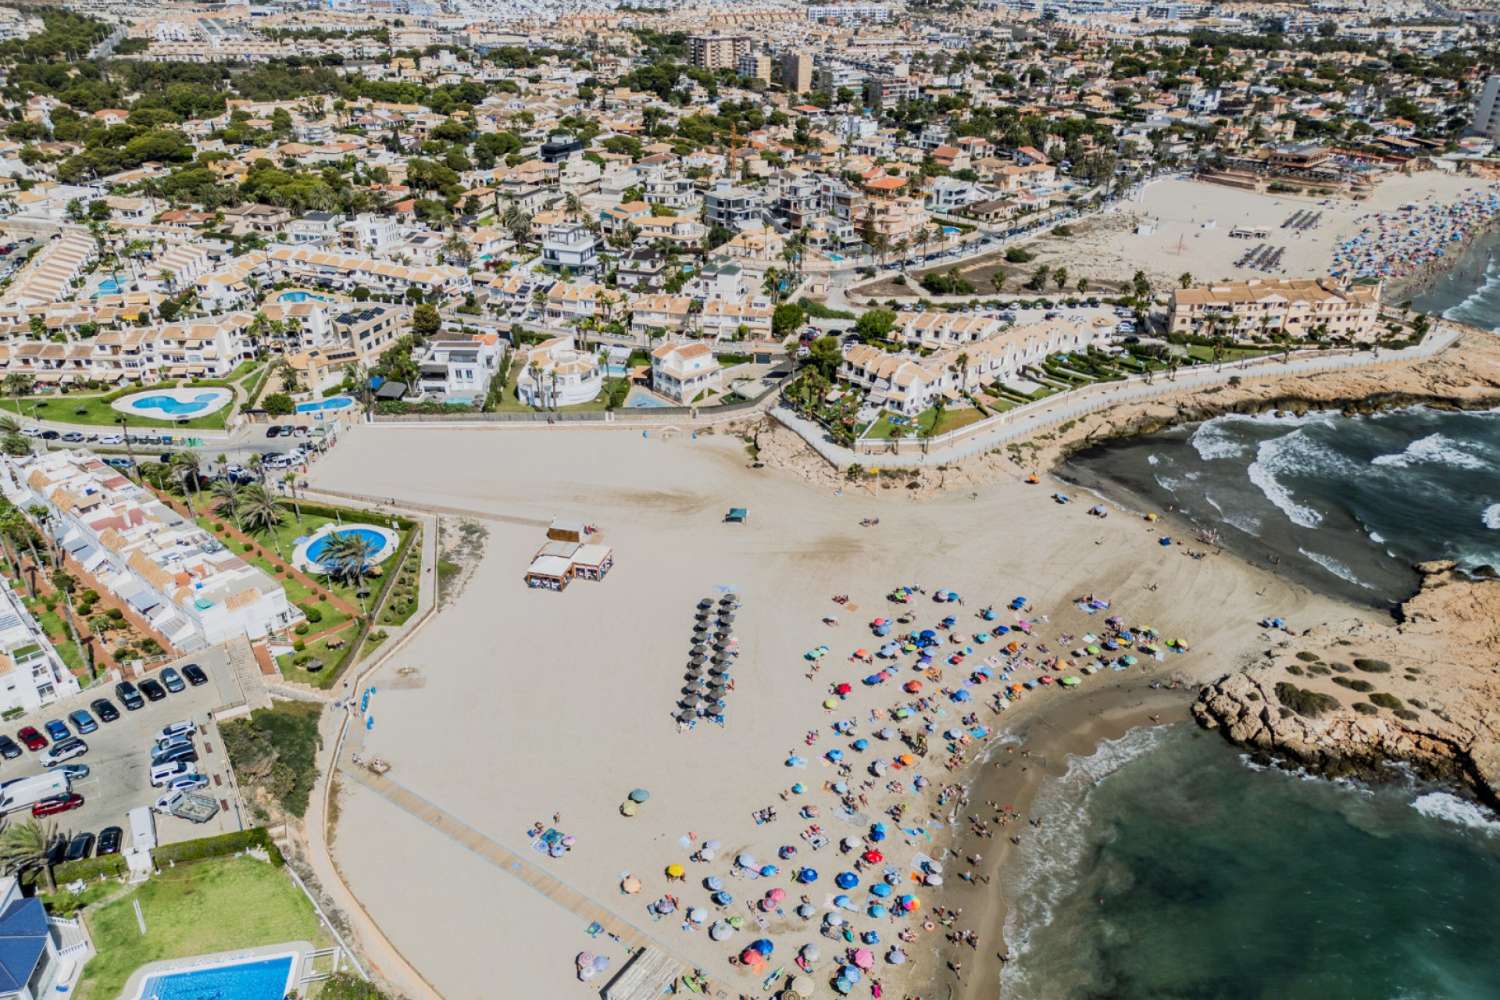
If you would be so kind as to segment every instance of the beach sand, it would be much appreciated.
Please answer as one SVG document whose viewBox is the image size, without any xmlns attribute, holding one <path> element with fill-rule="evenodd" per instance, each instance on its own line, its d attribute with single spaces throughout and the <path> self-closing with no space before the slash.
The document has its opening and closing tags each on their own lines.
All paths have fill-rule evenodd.
<svg viewBox="0 0 1500 1000">
<path fill-rule="evenodd" d="M 1177 287 L 1179 275 L 1189 273 L 1199 282 L 1260 277 L 1304 277 L 1328 274 L 1334 246 L 1358 233 L 1371 213 L 1391 211 L 1406 203 L 1433 199 L 1446 202 L 1488 186 L 1480 179 L 1430 171 L 1409 175 L 1394 175 L 1379 183 L 1369 197 L 1359 202 L 1346 197 L 1315 198 L 1272 193 L 1258 193 L 1206 182 L 1163 178 L 1146 186 L 1139 197 L 1081 228 L 1076 238 L 1045 240 L 1037 263 L 1066 266 L 1071 276 L 1111 281 L 1128 281 L 1137 269 L 1144 270 L 1159 292 Z M 1278 269 L 1269 272 L 1235 265 L 1237 259 L 1261 243 L 1284 250 Z M 1287 218 L 1302 210 L 1323 213 L 1319 226 L 1302 232 L 1280 228 Z M 1231 238 L 1230 231 L 1238 227 L 1266 229 L 1265 239 Z"/>
<path fill-rule="evenodd" d="M 1049 488 L 1005 481 L 916 503 L 898 491 L 840 493 L 773 469 L 749 470 L 742 442 L 728 436 L 589 429 L 422 428 L 365 426 L 351 430 L 311 474 L 312 486 L 476 513 L 490 530 L 484 558 L 465 587 L 378 675 L 364 746 L 392 762 L 391 780 L 559 878 L 608 912 L 606 930 L 633 927 L 675 958 L 701 966 L 728 995 L 760 991 L 760 977 L 727 964 L 732 948 L 764 934 L 778 945 L 770 967 L 789 963 L 799 944 L 817 940 L 817 922 L 778 915 L 720 945 L 671 916 L 653 923 L 644 906 L 668 890 L 690 905 L 708 905 L 703 876 L 726 876 L 739 850 L 773 862 L 778 844 L 794 844 L 824 878 L 805 888 L 769 879 L 824 910 L 835 892 L 831 875 L 849 864 L 832 845 L 814 854 L 797 836 L 806 825 L 779 793 L 801 780 L 834 839 L 864 829 L 833 818 L 824 784 L 838 777 L 818 756 L 833 745 L 830 723 L 893 705 L 900 692 L 857 683 L 872 668 L 846 661 L 850 649 L 873 645 L 865 622 L 892 609 L 883 596 L 898 583 L 951 587 L 968 599 L 954 614 L 969 624 L 978 608 L 1022 594 L 1053 620 L 1040 635 L 1100 626 L 1069 603 L 1086 592 L 1113 599 L 1113 612 L 1192 642 L 1193 652 L 1125 672 L 1087 678 L 1079 691 L 1039 690 L 999 717 L 977 709 L 993 731 L 1017 729 L 1047 757 L 1046 774 L 1149 713 L 1183 720 L 1185 711 L 1147 691 L 1150 680 L 1180 677 L 1189 689 L 1261 651 L 1258 618 L 1276 613 L 1302 626 L 1366 616 L 1224 555 L 1188 559 L 1183 546 L 1158 546 L 1159 529 L 1121 512 L 1104 521 L 1048 499 Z M 587 921 L 376 794 L 345 781 L 334 855 L 351 888 L 398 947 L 445 997 L 595 996 L 602 981 L 576 983 L 570 956 L 586 949 L 623 959 L 624 949 L 584 933 Z M 684 735 L 668 717 L 681 688 L 695 601 L 730 586 L 744 599 L 736 631 L 742 649 L 723 729 L 707 723 Z M 495 518 L 576 518 L 599 526 L 618 563 L 605 582 L 576 581 L 564 594 L 527 590 L 521 574 L 545 539 L 543 528 Z M 1038 773 L 988 767 L 978 798 L 1025 800 Z M 526 828 L 554 816 L 578 844 L 560 860 L 530 851 Z M 941 971 L 936 933 L 914 945 L 903 975 L 921 983 Z M 924 891 L 923 904 L 973 905 L 980 894 L 999 895 L 999 879 L 990 887 Z M 946 830 L 934 827 L 935 843 L 887 844 L 893 862 L 938 850 Z M 726 879 L 742 915 L 769 883 Z M 937 741 L 921 771 L 936 786 L 965 778 L 945 770 Z M 712 837 L 724 845 L 714 865 L 687 863 L 694 845 Z M 984 916 L 979 954 L 1000 951 L 998 912 Z M 856 687 L 834 714 L 820 707 L 831 683 L 846 680 Z M 832 647 L 821 671 L 808 680 L 803 652 L 822 642 Z M 621 817 L 618 806 L 636 786 L 652 792 L 637 817 Z M 827 995 L 832 942 L 821 941 L 818 996 Z M 949 609 L 924 600 L 914 608 L 920 625 L 932 624 Z M 881 966 L 887 996 L 901 997 L 899 970 Z M 394 667 L 416 667 L 421 682 L 392 685 Z M 730 505 L 749 508 L 749 524 L 721 523 Z M 668 885 L 663 867 L 686 863 L 687 882 Z M 775 805 L 782 818 L 757 827 L 751 813 Z M 645 883 L 639 896 L 620 894 L 626 872 Z M 894 797 L 873 790 L 867 822 Z M 847 592 L 859 610 L 845 612 L 829 598 Z M 782 766 L 791 752 L 808 758 L 806 770 Z M 811 748 L 802 737 L 812 728 L 823 734 Z M 819 623 L 825 613 L 843 618 L 836 628 Z M 957 722 L 949 704 L 938 728 Z"/>
</svg>

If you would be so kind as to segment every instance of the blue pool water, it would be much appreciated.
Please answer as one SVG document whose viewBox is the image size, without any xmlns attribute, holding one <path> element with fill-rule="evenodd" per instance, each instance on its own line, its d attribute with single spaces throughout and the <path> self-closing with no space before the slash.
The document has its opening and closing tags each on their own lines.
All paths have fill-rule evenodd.
<svg viewBox="0 0 1500 1000">
<path fill-rule="evenodd" d="M 158 410 L 167 415 L 174 416 L 182 416 L 194 414 L 210 408 L 221 398 L 219 392 L 205 392 L 187 400 L 175 398 L 169 395 L 153 395 L 131 400 L 128 405 L 130 409 L 139 411 Z"/>
<path fill-rule="evenodd" d="M 280 302 L 295 303 L 302 303 L 309 300 L 322 301 L 329 301 L 326 297 L 299 290 L 293 291 L 286 291 L 280 294 L 278 298 Z"/>
<path fill-rule="evenodd" d="M 152 977 L 142 986 L 141 997 L 157 1000 L 283 1000 L 292 963 L 291 955 L 270 959 Z"/>
<path fill-rule="evenodd" d="M 108 295 L 117 294 L 121 291 L 121 287 L 115 279 L 111 278 L 106 278 L 99 285 L 96 295 Z"/>
<path fill-rule="evenodd" d="M 301 403 L 296 405 L 296 412 L 301 413 L 342 410 L 354 405 L 354 398 L 347 396 L 334 396 L 326 399 Z"/>
<path fill-rule="evenodd" d="M 953 235 L 962 232 L 959 228 L 951 226 L 942 226 L 942 232 L 946 235 Z"/>
<path fill-rule="evenodd" d="M 386 546 L 385 538 L 381 533 L 369 528 L 354 527 L 341 529 L 328 533 L 310 545 L 306 554 L 310 562 L 321 565 L 324 553 L 334 536 L 345 536 L 352 535 L 365 538 L 370 546 L 371 553 L 370 562 L 373 563 L 379 560 Z"/>
<path fill-rule="evenodd" d="M 648 393 L 632 389 L 624 404 L 625 408 L 659 408 L 668 407 L 672 405 Z"/>
</svg>

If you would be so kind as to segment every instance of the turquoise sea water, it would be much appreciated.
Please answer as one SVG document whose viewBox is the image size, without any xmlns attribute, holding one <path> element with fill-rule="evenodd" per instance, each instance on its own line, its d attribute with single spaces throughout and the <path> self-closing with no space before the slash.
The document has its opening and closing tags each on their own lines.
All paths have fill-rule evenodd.
<svg viewBox="0 0 1500 1000">
<path fill-rule="evenodd" d="M 1254 767 L 1218 736 L 1186 725 L 1138 731 L 1073 764 L 1068 776 L 1045 787 L 1035 809 L 1044 821 L 1007 889 L 1015 900 L 1006 930 L 1015 959 L 1005 970 L 1005 1000 L 1490 1000 L 1500 996 L 1500 926 L 1493 903 L 1500 895 L 1500 822 L 1479 807 L 1438 790 L 1399 780 L 1375 790 Z"/>
</svg>

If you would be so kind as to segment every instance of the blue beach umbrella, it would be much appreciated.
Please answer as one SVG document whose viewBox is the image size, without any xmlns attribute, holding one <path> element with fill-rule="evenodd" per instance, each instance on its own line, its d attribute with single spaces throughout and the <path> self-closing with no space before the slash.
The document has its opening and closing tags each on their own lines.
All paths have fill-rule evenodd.
<svg viewBox="0 0 1500 1000">
<path fill-rule="evenodd" d="M 851 889 L 857 886 L 859 882 L 859 877 L 852 872 L 844 871 L 835 876 L 835 882 L 837 886 L 843 889 Z"/>
</svg>

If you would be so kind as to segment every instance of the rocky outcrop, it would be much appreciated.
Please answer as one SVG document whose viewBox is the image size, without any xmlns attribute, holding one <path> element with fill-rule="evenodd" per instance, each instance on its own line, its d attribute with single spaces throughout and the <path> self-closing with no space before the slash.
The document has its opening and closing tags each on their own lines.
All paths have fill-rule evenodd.
<svg viewBox="0 0 1500 1000">
<path fill-rule="evenodd" d="M 1389 764 L 1399 761 L 1424 775 L 1461 784 L 1492 805 L 1500 806 L 1500 581 L 1472 579 L 1457 573 L 1452 563 L 1422 563 L 1423 587 L 1401 610 L 1399 623 L 1389 625 L 1327 626 L 1284 639 L 1256 662 L 1203 688 L 1191 710 L 1202 726 L 1220 731 L 1231 742 L 1329 775 L 1389 776 Z"/>
</svg>

